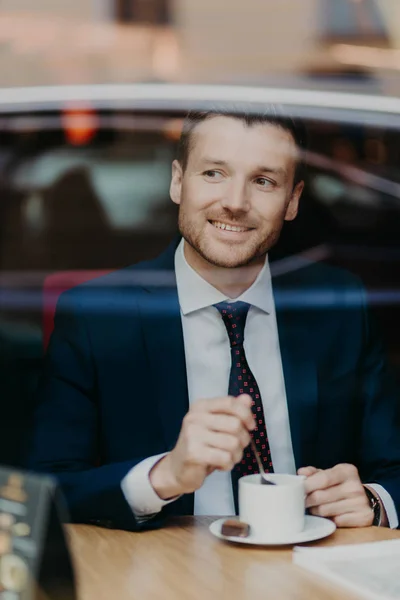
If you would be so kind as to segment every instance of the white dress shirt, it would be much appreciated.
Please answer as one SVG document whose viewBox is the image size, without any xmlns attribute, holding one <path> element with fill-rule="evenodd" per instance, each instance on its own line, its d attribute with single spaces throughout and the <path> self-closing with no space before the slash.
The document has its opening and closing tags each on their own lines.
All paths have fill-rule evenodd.
<svg viewBox="0 0 400 600">
<path fill-rule="evenodd" d="M 175 252 L 175 269 L 182 322 L 187 375 L 189 402 L 190 406 L 199 399 L 227 396 L 231 363 L 230 346 L 225 325 L 218 311 L 213 305 L 222 301 L 242 301 L 251 304 L 246 321 L 244 345 L 247 360 L 260 389 L 273 464 L 275 472 L 292 474 L 296 472 L 290 429 L 285 387 L 269 265 L 267 259 L 254 284 L 236 299 L 230 299 L 208 283 L 188 265 L 184 255 L 184 244 L 183 239 Z M 135 515 L 139 518 L 158 513 L 167 502 L 158 497 L 150 482 L 149 473 L 154 464 L 165 454 L 161 454 L 144 460 L 133 468 L 126 476 L 121 484 L 123 492 Z M 214 471 L 195 494 L 194 515 L 235 515 L 234 504 L 230 472 Z M 373 484 L 374 488 L 380 496 L 385 506 L 391 527 L 398 527 L 396 510 L 390 495 L 380 486 Z"/>
</svg>

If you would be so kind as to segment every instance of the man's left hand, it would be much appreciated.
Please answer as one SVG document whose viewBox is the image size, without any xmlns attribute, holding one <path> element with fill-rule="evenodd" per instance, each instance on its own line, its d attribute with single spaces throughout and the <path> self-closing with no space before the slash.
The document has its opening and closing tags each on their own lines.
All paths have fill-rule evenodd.
<svg viewBox="0 0 400 600">
<path fill-rule="evenodd" d="M 312 515 L 331 518 L 338 527 L 367 527 L 373 525 L 374 513 L 370 506 L 365 490 L 356 467 L 350 464 L 339 464 L 329 469 L 321 470 L 311 466 L 299 469 L 297 474 L 306 476 L 305 486 L 306 494 L 306 506 Z"/>
</svg>

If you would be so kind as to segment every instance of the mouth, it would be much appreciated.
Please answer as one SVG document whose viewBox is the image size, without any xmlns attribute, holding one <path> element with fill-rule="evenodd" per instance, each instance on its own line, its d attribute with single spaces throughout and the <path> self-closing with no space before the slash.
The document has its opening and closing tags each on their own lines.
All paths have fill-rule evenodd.
<svg viewBox="0 0 400 600">
<path fill-rule="evenodd" d="M 223 222 L 211 220 L 209 220 L 209 223 L 214 227 L 219 230 L 228 232 L 237 233 L 244 233 L 253 230 L 253 228 L 237 225 L 235 225 Z"/>
</svg>

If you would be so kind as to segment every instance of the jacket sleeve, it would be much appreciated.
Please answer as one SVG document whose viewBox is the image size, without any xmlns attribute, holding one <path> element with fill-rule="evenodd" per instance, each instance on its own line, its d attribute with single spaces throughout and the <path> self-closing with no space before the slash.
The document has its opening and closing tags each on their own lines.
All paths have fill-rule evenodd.
<svg viewBox="0 0 400 600">
<path fill-rule="evenodd" d="M 98 430 L 98 415 L 95 367 L 93 363 L 89 333 L 86 325 L 84 312 L 70 292 L 66 292 L 61 297 L 57 307 L 54 330 L 45 359 L 45 364 L 36 395 L 33 433 L 30 441 L 27 465 L 30 469 L 52 475 L 56 478 L 66 498 L 71 521 L 97 524 L 130 530 L 158 527 L 171 509 L 169 504 L 159 514 L 143 523 L 137 521 L 121 490 L 121 482 L 131 468 L 147 457 L 139 456 L 127 461 L 99 466 L 100 452 Z"/>
<path fill-rule="evenodd" d="M 365 483 L 377 483 L 383 486 L 390 495 L 400 517 L 400 401 L 398 385 L 386 361 L 384 349 L 380 337 L 377 332 L 374 321 L 368 313 L 364 290 L 362 293 L 362 300 L 364 339 L 363 351 L 360 362 L 360 401 L 362 405 L 362 421 L 360 455 L 361 477 Z"/>
</svg>

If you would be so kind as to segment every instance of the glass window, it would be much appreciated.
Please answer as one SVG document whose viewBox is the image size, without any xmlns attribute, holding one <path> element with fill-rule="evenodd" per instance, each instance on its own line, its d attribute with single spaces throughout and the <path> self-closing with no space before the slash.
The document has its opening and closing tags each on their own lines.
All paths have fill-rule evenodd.
<svg viewBox="0 0 400 600">
<path fill-rule="evenodd" d="M 183 114 L 177 110 L 170 113 L 111 110 L 68 116 L 63 112 L 8 115 L 0 118 L 0 277 L 1 309 L 0 313 L 1 373 L 10 397 L 28 398 L 42 363 L 43 351 L 43 287 L 48 275 L 62 271 L 99 271 L 116 269 L 159 255 L 177 234 L 177 208 L 169 198 L 171 163 L 175 156 Z M 322 121 L 308 118 L 309 146 L 305 189 L 297 218 L 284 226 L 280 241 L 270 254 L 270 261 L 284 270 L 298 268 L 298 257 L 303 256 L 340 266 L 358 275 L 366 286 L 371 304 L 380 325 L 391 363 L 400 370 L 400 345 L 395 324 L 399 321 L 400 207 L 400 150 L 397 127 L 369 125 L 361 120 L 343 123 L 337 114 L 335 119 Z"/>
</svg>

